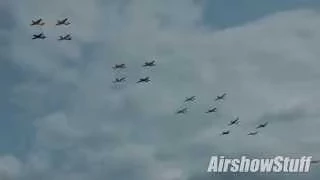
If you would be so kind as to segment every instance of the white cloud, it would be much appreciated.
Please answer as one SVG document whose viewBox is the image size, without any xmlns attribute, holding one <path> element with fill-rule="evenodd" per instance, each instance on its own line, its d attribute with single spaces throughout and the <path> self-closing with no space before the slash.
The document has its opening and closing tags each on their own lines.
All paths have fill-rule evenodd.
<svg viewBox="0 0 320 180">
<path fill-rule="evenodd" d="M 222 153 L 257 152 L 264 150 L 268 152 L 292 152 L 292 149 L 300 150 L 302 142 L 318 143 L 316 130 L 309 134 L 307 123 L 316 124 L 317 115 L 311 116 L 308 112 L 292 124 L 287 124 L 280 119 L 275 121 L 257 137 L 247 137 L 246 133 L 257 125 L 264 116 L 271 113 L 273 118 L 284 118 L 277 113 L 287 108 L 290 116 L 293 110 L 301 104 L 302 109 L 314 106 L 319 98 L 318 61 L 319 52 L 316 48 L 319 40 L 319 16 L 316 12 L 304 10 L 280 13 L 247 25 L 221 31 L 209 32 L 195 26 L 201 17 L 201 9 L 184 0 L 172 1 L 108 1 L 104 3 L 97 1 L 41 1 L 32 0 L 14 5 L 17 12 L 17 26 L 12 44 L 15 55 L 13 61 L 32 73 L 17 89 L 17 101 L 35 116 L 36 142 L 24 165 L 26 171 L 24 179 L 38 177 L 55 180 L 56 179 L 164 179 L 168 180 L 185 179 L 204 170 L 210 153 Z M 56 19 L 65 16 L 70 17 L 72 24 L 67 30 L 74 34 L 75 41 L 62 45 L 53 38 L 61 31 L 49 25 L 44 30 L 50 36 L 48 41 L 35 42 L 30 40 L 29 20 L 41 16 L 49 23 L 54 23 Z M 110 68 L 114 63 L 127 63 L 128 69 L 124 72 L 128 77 L 128 83 L 121 89 L 112 89 L 110 84 L 115 75 Z M 214 96 L 224 91 L 228 92 L 227 100 L 219 106 L 219 114 L 210 116 L 203 113 L 214 101 Z M 175 116 L 174 112 L 181 104 L 186 96 L 197 95 L 197 102 L 190 106 L 190 112 L 184 116 Z M 234 128 L 230 136 L 222 137 L 218 134 L 234 116 L 240 116 L 241 122 L 240 127 Z M 141 67 L 146 58 L 154 55 L 159 56 L 156 67 L 146 70 Z M 136 80 L 144 76 L 151 76 L 151 84 L 136 85 Z M 8 174 L 20 174 L 15 165 L 7 170 Z M 291 133 L 292 128 L 300 128 L 301 133 Z M 162 158 L 157 157 L 161 153 Z"/>
<path fill-rule="evenodd" d="M 13 179 L 11 180 L 18 178 L 20 175 L 22 166 L 20 161 L 14 157 L 12 156 L 3 156 L 1 157 L 0 158 L 0 178 L 4 180 L 8 180 Z"/>
</svg>

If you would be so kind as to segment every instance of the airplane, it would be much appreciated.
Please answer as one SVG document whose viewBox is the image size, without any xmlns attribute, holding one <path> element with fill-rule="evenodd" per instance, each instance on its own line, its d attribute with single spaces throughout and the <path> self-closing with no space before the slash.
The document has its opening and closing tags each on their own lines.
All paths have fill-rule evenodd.
<svg viewBox="0 0 320 180">
<path fill-rule="evenodd" d="M 125 81 L 127 79 L 124 77 L 120 78 L 116 78 L 113 82 L 114 83 L 119 83 Z"/>
<path fill-rule="evenodd" d="M 68 18 L 66 18 L 62 20 L 57 20 L 56 26 L 63 25 L 68 25 L 72 23 L 68 22 Z"/>
<path fill-rule="evenodd" d="M 210 109 L 205 113 L 210 113 L 218 111 L 217 110 L 217 108 L 215 107 Z"/>
<path fill-rule="evenodd" d="M 144 77 L 146 78 L 140 78 L 139 81 L 136 82 L 139 83 L 146 82 L 146 83 L 150 81 L 150 78 L 148 77 Z"/>
<path fill-rule="evenodd" d="M 254 131 L 256 132 L 249 132 L 248 135 L 257 135 L 258 133 L 258 131 Z"/>
<path fill-rule="evenodd" d="M 196 96 L 192 96 L 190 97 L 186 97 L 185 101 L 183 102 L 195 101 Z"/>
<path fill-rule="evenodd" d="M 229 122 L 231 123 L 227 124 L 230 126 L 234 124 L 239 124 L 239 117 L 235 117 L 237 118 Z"/>
<path fill-rule="evenodd" d="M 187 108 L 184 108 L 179 110 L 175 113 L 178 114 L 185 114 L 187 112 Z"/>
<path fill-rule="evenodd" d="M 116 69 L 122 69 L 126 68 L 126 65 L 124 64 L 117 64 L 111 68 Z"/>
<path fill-rule="evenodd" d="M 42 33 L 38 34 L 33 34 L 33 38 L 31 39 L 44 39 L 47 37 Z"/>
<path fill-rule="evenodd" d="M 224 93 L 221 95 L 216 97 L 215 101 L 222 100 L 224 99 L 227 94 L 228 93 Z"/>
<path fill-rule="evenodd" d="M 143 66 L 144 67 L 149 67 L 157 65 L 155 64 L 155 60 L 152 61 L 148 62 L 145 62 Z"/>
<path fill-rule="evenodd" d="M 256 127 L 256 129 L 263 128 L 267 126 L 268 124 L 268 122 L 263 123 L 265 124 L 261 124 Z"/>
<path fill-rule="evenodd" d="M 43 22 L 42 23 L 42 18 L 41 18 L 37 20 L 36 21 L 32 20 L 32 24 L 29 25 L 31 26 L 38 25 L 42 26 L 46 24 Z"/>
<path fill-rule="evenodd" d="M 68 34 L 64 36 L 59 36 L 59 40 L 58 38 L 59 41 L 64 40 L 72 40 L 72 38 L 70 34 Z"/>
<path fill-rule="evenodd" d="M 230 134 L 230 130 L 226 130 L 228 131 L 224 131 L 220 134 L 222 135 L 225 135 Z"/>
</svg>

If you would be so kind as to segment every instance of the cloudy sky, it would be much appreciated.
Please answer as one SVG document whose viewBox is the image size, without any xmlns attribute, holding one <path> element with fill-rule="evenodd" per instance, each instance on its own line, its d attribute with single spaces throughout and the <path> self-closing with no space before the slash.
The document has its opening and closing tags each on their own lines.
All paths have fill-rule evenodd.
<svg viewBox="0 0 320 180">
<path fill-rule="evenodd" d="M 318 11 L 320 2 L 316 0 L 128 0 L 0 0 L 0 80 L 2 85 L 0 91 L 0 108 L 0 180 L 7 180 L 200 180 L 219 179 L 223 180 L 242 179 L 304 179 L 315 180 L 320 178 L 320 168 L 314 165 L 308 175 L 268 175 L 254 174 L 237 176 L 230 174 L 212 176 L 206 172 L 210 155 L 250 155 L 258 157 L 280 155 L 311 155 L 320 159 L 319 120 L 320 96 L 320 15 Z M 237 116 L 241 117 L 239 126 L 231 128 L 231 135 L 220 136 L 221 131 L 228 129 L 227 123 Z M 269 126 L 255 136 L 250 137 L 246 134 L 262 122 L 269 122 Z M 158 57 L 156 67 L 144 69 L 140 66 L 154 56 Z M 69 17 L 72 24 L 67 27 L 55 27 L 56 20 Z M 32 19 L 43 18 L 46 24 L 43 28 L 29 26 Z M 72 32 L 73 41 L 57 42 L 57 36 Z M 45 40 L 32 41 L 32 34 L 43 32 L 49 37 Z M 214 101 L 215 96 L 224 92 L 228 93 L 226 100 L 218 105 Z M 116 73 L 111 67 L 117 63 L 126 63 L 128 68 Z M 124 84 L 115 86 L 111 83 L 115 77 L 128 77 Z M 180 116 L 173 114 L 177 109 L 185 106 L 189 108 L 188 113 Z M 135 84 L 138 79 L 149 75 L 152 81 L 148 84 Z M 196 102 L 183 104 L 185 96 L 196 96 Z M 219 107 L 216 114 L 205 114 L 206 109 L 213 106 Z"/>
</svg>

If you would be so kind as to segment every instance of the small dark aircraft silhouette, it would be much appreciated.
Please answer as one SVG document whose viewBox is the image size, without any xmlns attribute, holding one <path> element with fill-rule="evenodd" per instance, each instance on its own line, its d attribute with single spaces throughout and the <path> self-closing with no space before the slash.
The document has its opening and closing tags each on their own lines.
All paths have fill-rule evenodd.
<svg viewBox="0 0 320 180">
<path fill-rule="evenodd" d="M 267 126 L 268 124 L 268 122 L 263 123 L 265 124 L 261 124 L 256 127 L 256 129 L 263 128 Z"/>
<path fill-rule="evenodd" d="M 146 78 L 140 78 L 139 81 L 136 82 L 139 83 L 145 82 L 146 83 L 150 81 L 150 78 L 148 77 L 144 77 Z"/>
<path fill-rule="evenodd" d="M 205 113 L 210 113 L 218 111 L 217 110 L 217 108 L 215 107 L 210 109 Z"/>
<path fill-rule="evenodd" d="M 230 134 L 230 130 L 226 130 L 227 131 L 223 131 L 221 134 L 221 135 L 225 135 Z"/>
<path fill-rule="evenodd" d="M 258 133 L 258 131 L 254 131 L 256 132 L 250 132 L 247 134 L 252 136 L 253 135 L 257 135 Z"/>
<path fill-rule="evenodd" d="M 157 65 L 155 64 L 155 60 L 152 61 L 148 62 L 145 62 L 143 66 L 144 67 L 149 67 Z"/>
<path fill-rule="evenodd" d="M 32 39 L 44 39 L 47 37 L 42 33 L 38 34 L 34 34 Z"/>
<path fill-rule="evenodd" d="M 30 25 L 31 26 L 37 25 L 42 26 L 46 24 L 43 22 L 42 23 L 42 18 L 39 19 L 34 21 L 33 19 L 32 22 Z"/>
<path fill-rule="evenodd" d="M 68 18 L 66 18 L 62 20 L 57 20 L 56 26 L 64 25 L 68 25 L 72 23 L 68 22 Z"/>
<path fill-rule="evenodd" d="M 59 40 L 58 38 L 59 41 L 64 40 L 72 40 L 72 38 L 70 34 L 68 34 L 64 36 L 59 36 Z"/>
<path fill-rule="evenodd" d="M 190 97 L 186 97 L 185 101 L 183 102 L 195 101 L 196 96 L 192 96 Z"/>
<path fill-rule="evenodd" d="M 228 93 L 224 93 L 221 95 L 216 97 L 215 101 L 221 100 L 225 100 L 224 99 L 227 94 Z"/>
<path fill-rule="evenodd" d="M 126 65 L 124 64 L 117 64 L 112 67 L 114 69 L 122 69 L 126 68 Z"/>
<path fill-rule="evenodd" d="M 186 108 L 184 108 L 179 110 L 175 113 L 178 114 L 185 114 L 186 113 L 188 109 Z"/>
<path fill-rule="evenodd" d="M 235 117 L 237 118 L 229 122 L 231 123 L 227 124 L 230 126 L 235 124 L 239 124 L 239 117 Z"/>
<path fill-rule="evenodd" d="M 114 83 L 118 83 L 123 82 L 127 79 L 124 77 L 120 78 L 116 78 L 113 82 Z"/>
</svg>

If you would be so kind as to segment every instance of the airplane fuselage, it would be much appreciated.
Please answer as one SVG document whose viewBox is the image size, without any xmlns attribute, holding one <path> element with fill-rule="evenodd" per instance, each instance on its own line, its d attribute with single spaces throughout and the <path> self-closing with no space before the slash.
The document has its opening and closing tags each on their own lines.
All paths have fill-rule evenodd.
<svg viewBox="0 0 320 180">
<path fill-rule="evenodd" d="M 41 34 L 39 35 L 33 35 L 33 38 L 31 39 L 45 39 L 47 37 Z"/>
<path fill-rule="evenodd" d="M 121 65 L 117 65 L 113 66 L 113 69 L 122 69 L 126 68 L 125 64 L 119 64 Z"/>
</svg>

